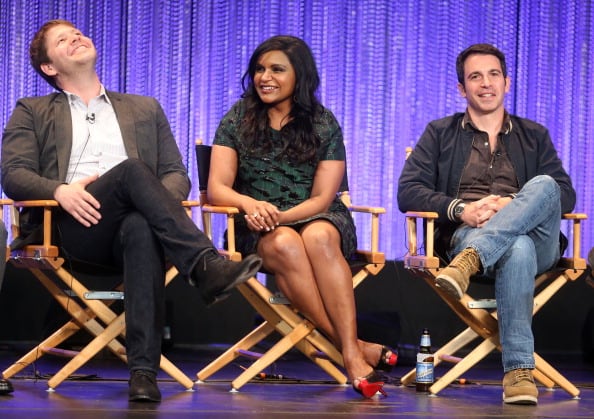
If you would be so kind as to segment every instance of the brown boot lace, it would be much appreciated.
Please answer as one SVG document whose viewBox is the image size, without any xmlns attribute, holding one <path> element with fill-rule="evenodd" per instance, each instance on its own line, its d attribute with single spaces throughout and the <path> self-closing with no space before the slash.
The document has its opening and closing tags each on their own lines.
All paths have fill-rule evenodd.
<svg viewBox="0 0 594 419">
<path fill-rule="evenodd" d="M 476 273 L 480 270 L 480 258 L 478 254 L 475 249 L 471 248 L 467 248 L 458 254 L 452 261 L 450 265 L 451 267 L 455 267 L 466 275 L 470 277 Z"/>
</svg>

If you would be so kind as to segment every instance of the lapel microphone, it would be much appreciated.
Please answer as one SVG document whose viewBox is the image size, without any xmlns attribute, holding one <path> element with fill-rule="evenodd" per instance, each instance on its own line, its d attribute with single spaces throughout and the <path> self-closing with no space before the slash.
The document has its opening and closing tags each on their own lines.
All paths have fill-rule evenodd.
<svg viewBox="0 0 594 419">
<path fill-rule="evenodd" d="M 90 113 L 92 114 L 87 114 L 86 119 L 86 121 L 90 123 L 90 124 L 94 124 L 95 122 L 95 113 Z"/>
</svg>

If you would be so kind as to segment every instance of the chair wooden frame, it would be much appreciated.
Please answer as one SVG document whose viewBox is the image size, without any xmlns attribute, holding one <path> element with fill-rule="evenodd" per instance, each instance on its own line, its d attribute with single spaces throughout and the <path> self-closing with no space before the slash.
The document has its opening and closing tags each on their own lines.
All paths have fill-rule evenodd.
<svg viewBox="0 0 594 419">
<path fill-rule="evenodd" d="M 423 278 L 426 282 L 457 315 L 468 327 L 436 351 L 434 359 L 436 365 L 445 360 L 455 361 L 455 365 L 430 387 L 429 392 L 436 395 L 495 349 L 501 350 L 498 331 L 497 310 L 487 308 L 472 308 L 476 301 L 468 294 L 457 300 L 435 285 L 435 279 L 442 268 L 439 259 L 434 253 L 434 234 L 435 224 L 438 214 L 434 212 L 409 212 L 405 213 L 409 254 L 404 257 L 404 266 L 415 275 Z M 579 278 L 586 271 L 586 261 L 581 256 L 580 242 L 581 232 L 581 222 L 588 217 L 584 214 L 564 214 L 563 219 L 571 223 L 572 233 L 569 250 L 570 256 L 562 258 L 556 268 L 535 278 L 535 291 L 533 315 L 537 313 L 552 296 L 564 285 Z M 581 392 L 560 373 L 535 352 L 535 362 L 534 377 L 542 384 L 551 390 L 556 384 L 576 399 Z M 456 353 L 478 338 L 481 338 L 480 343 L 463 358 L 455 357 Z M 417 227 L 420 222 L 424 225 L 424 241 L 425 253 L 421 254 L 419 250 Z M 401 378 L 402 385 L 407 385 L 415 381 L 415 370 L 413 369 Z"/>
<path fill-rule="evenodd" d="M 27 245 L 24 249 L 11 252 L 9 263 L 19 268 L 27 269 L 33 274 L 55 299 L 71 316 L 70 320 L 13 364 L 2 372 L 2 376 L 8 379 L 38 359 L 45 354 L 52 354 L 73 358 L 48 380 L 50 390 L 54 389 L 101 350 L 106 347 L 119 358 L 126 362 L 125 348 L 118 338 L 125 336 L 125 313 L 116 314 L 109 306 L 117 299 L 123 299 L 122 285 L 111 291 L 106 299 L 94 299 L 88 298 L 90 291 L 63 266 L 64 260 L 59 254 L 58 247 L 52 243 L 52 212 L 59 204 L 53 200 L 28 201 L 14 202 L 14 208 L 39 207 L 43 208 L 43 244 Z M 81 351 L 77 352 L 60 349 L 56 347 L 83 328 L 94 337 Z M 193 388 L 193 381 L 162 354 L 159 367 L 189 391 Z M 178 275 L 176 267 L 170 267 L 166 273 L 165 286 Z M 18 234 L 17 212 L 13 210 L 13 236 Z M 194 201 L 185 201 L 181 204 L 189 211 L 199 203 Z M 76 295 L 80 302 L 73 299 L 72 294 Z"/>
<path fill-rule="evenodd" d="M 276 296 L 254 277 L 238 287 L 241 294 L 263 318 L 262 323 L 197 373 L 198 382 L 204 381 L 238 357 L 245 356 L 256 360 L 231 382 L 232 391 L 236 391 L 268 367 L 293 348 L 297 349 L 334 379 L 338 384 L 345 384 L 348 380 L 338 367 L 343 367 L 342 356 L 332 343 L 319 332 L 312 323 L 303 317 L 288 303 L 282 304 L 274 303 Z M 385 209 L 380 207 L 356 206 L 351 204 L 348 191 L 342 191 L 341 198 L 351 212 L 370 214 L 370 249 L 357 250 L 357 259 L 360 264 L 353 276 L 353 287 L 358 286 L 368 275 L 376 275 L 385 266 L 385 254 L 379 251 L 379 216 L 385 213 Z M 207 197 L 205 177 L 209 171 L 205 170 L 201 175 L 200 200 L 204 232 L 212 241 L 212 215 L 217 214 L 226 216 L 227 242 L 227 249 L 220 249 L 220 253 L 232 260 L 241 260 L 242 255 L 236 250 L 235 242 L 234 219 L 239 213 L 238 208 L 209 205 Z M 252 348 L 275 331 L 282 337 L 263 354 L 251 351 Z M 202 145 L 199 141 L 196 148 L 197 156 L 201 153 L 210 153 L 209 146 Z M 207 164 L 209 159 L 202 158 L 197 159 Z"/>
<path fill-rule="evenodd" d="M 13 201 L 9 199 L 4 198 L 0 198 L 0 222 L 4 223 L 4 207 L 7 206 L 12 208 Z M 7 243 L 6 246 L 6 253 L 5 258 L 7 262 L 10 256 L 10 249 Z"/>
</svg>

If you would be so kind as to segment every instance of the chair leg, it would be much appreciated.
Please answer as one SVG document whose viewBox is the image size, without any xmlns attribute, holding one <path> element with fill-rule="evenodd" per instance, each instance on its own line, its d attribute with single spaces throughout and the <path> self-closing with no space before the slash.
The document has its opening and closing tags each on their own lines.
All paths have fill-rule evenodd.
<svg viewBox="0 0 594 419">
<path fill-rule="evenodd" d="M 303 323 L 304 319 L 299 315 L 289 306 L 282 304 L 269 304 L 268 301 L 272 295 L 268 289 L 254 279 L 238 287 L 241 293 L 269 324 L 273 325 L 277 332 L 283 336 L 290 334 L 299 325 Z M 334 345 L 312 326 L 311 331 L 306 335 L 305 340 L 310 343 L 302 343 L 300 350 L 303 349 L 303 353 L 339 383 L 344 384 L 347 379 L 335 366 L 320 357 L 320 351 L 326 357 L 339 365 L 343 365 L 342 355 L 337 350 Z M 298 339 L 296 342 L 305 342 Z"/>
<path fill-rule="evenodd" d="M 339 365 L 343 364 L 342 356 L 331 343 L 315 329 L 313 325 L 295 312 L 289 305 L 273 305 L 268 302 L 272 295 L 268 289 L 261 284 L 253 277 L 247 283 L 239 285 L 238 289 L 254 309 L 264 318 L 264 322 L 217 358 L 197 373 L 198 380 L 205 380 L 235 359 L 243 352 L 247 351 L 275 331 L 282 336 L 280 340 L 264 354 L 258 354 L 258 359 L 232 382 L 232 390 L 237 390 L 291 349 L 295 347 L 338 382 L 343 385 L 348 380 L 332 361 Z"/>
<path fill-rule="evenodd" d="M 125 320 L 123 312 L 117 319 L 110 323 L 105 329 L 80 351 L 78 355 L 73 358 L 48 381 L 48 385 L 51 389 L 55 388 L 67 378 L 75 371 L 87 362 L 98 352 L 117 337 L 125 327 Z"/>
<path fill-rule="evenodd" d="M 282 338 L 260 358 L 236 378 L 231 384 L 233 390 L 238 390 L 245 384 L 291 349 L 295 344 L 309 334 L 314 327 L 312 324 L 305 320 L 294 328 L 293 330 Z"/>
<path fill-rule="evenodd" d="M 440 355 L 454 355 L 461 349 L 478 337 L 478 334 L 468 327 L 435 352 L 435 366 L 441 362 Z M 416 370 L 414 368 L 401 378 L 401 383 L 405 386 L 411 384 L 416 378 Z"/>
<path fill-rule="evenodd" d="M 58 286 L 42 271 L 34 268 L 32 272 L 51 294 L 62 306 L 72 318 L 79 328 L 84 328 L 94 336 L 98 336 L 104 329 L 102 325 L 94 319 L 97 315 L 93 308 L 100 307 L 104 323 L 109 323 L 115 319 L 116 315 L 108 306 L 113 302 L 92 301 L 93 307 L 88 307 L 84 308 L 70 297 L 66 296 Z M 119 358 L 126 362 L 125 352 L 125 348 L 118 340 L 113 340 L 107 344 L 108 348 Z M 66 284 L 76 286 L 81 297 L 84 297 L 84 292 L 89 291 L 79 281 L 72 277 L 70 284 L 66 283 L 66 279 L 70 276 L 59 276 Z M 58 345 L 61 342 L 54 342 L 54 346 Z M 45 345 L 44 347 L 48 347 L 51 345 Z"/>
<path fill-rule="evenodd" d="M 535 367 L 532 371 L 533 376 L 535 380 L 541 383 L 541 384 L 549 389 L 553 389 L 554 385 L 555 387 L 555 382 L 548 377 L 535 366 Z"/>
<path fill-rule="evenodd" d="M 48 348 L 56 347 L 83 327 L 94 335 L 103 332 L 103 327 L 94 319 L 95 315 L 90 309 L 84 309 L 77 303 L 69 297 L 65 295 L 61 289 L 42 271 L 38 269 L 32 269 L 31 271 L 55 299 L 74 319 L 68 322 L 25 355 L 9 368 L 3 372 L 3 377 L 8 378 L 14 375 L 46 353 Z M 118 341 L 113 341 L 108 345 L 112 352 L 125 361 L 125 349 Z"/>
<path fill-rule="evenodd" d="M 176 366 L 163 355 L 161 355 L 160 362 L 160 368 L 166 373 L 178 382 L 185 388 L 189 390 L 193 388 L 194 382 Z"/>
<path fill-rule="evenodd" d="M 62 381 L 87 362 L 100 350 L 106 346 L 126 363 L 125 348 L 116 338 L 120 335 L 125 336 L 125 319 L 124 314 L 117 316 L 104 301 L 85 300 L 88 308 L 84 309 L 68 298 L 67 303 L 62 302 L 63 307 L 74 317 L 82 321 L 81 316 L 84 312 L 88 320 L 81 325 L 96 337 L 77 355 L 47 382 L 51 389 L 57 387 Z M 193 388 L 193 381 L 162 355 L 160 362 L 162 369 L 187 389 Z M 62 268 L 55 270 L 56 275 L 82 299 L 84 299 L 84 293 L 89 290 L 68 272 Z M 40 270 L 31 270 L 56 298 L 62 291 Z M 166 273 L 166 285 L 177 275 L 177 270 L 173 268 Z M 108 325 L 105 329 L 92 318 L 96 315 Z"/>
<path fill-rule="evenodd" d="M 438 380 L 429 388 L 429 392 L 435 395 L 450 384 L 456 379 L 494 350 L 497 348 L 498 342 L 498 337 L 494 338 L 486 339 L 459 362 L 453 366 L 450 370 Z"/>
<path fill-rule="evenodd" d="M 535 357 L 536 369 L 554 382 L 562 388 L 573 397 L 579 397 L 580 391 L 570 382 L 553 367 L 549 364 L 541 357 L 535 353 L 534 356 Z"/>
<path fill-rule="evenodd" d="M 306 340 L 313 345 L 314 349 L 316 349 L 316 353 L 312 354 L 317 358 L 326 358 L 332 361 L 337 365 L 344 366 L 344 362 L 341 354 L 331 342 L 326 338 L 318 331 L 314 330 L 311 334 L 307 336 Z"/>
<path fill-rule="evenodd" d="M 240 355 L 240 351 L 248 350 L 268 336 L 276 329 L 267 321 L 265 321 L 235 344 L 197 373 L 198 380 L 203 381 L 209 378 L 213 374 L 217 372 L 235 359 Z"/>
<path fill-rule="evenodd" d="M 308 358 L 322 369 L 329 375 L 339 384 L 345 384 L 348 380 L 346 376 L 328 359 L 323 358 L 318 355 L 319 351 L 310 343 L 305 339 L 301 341 L 296 343 L 295 347 L 299 350 Z"/>
<path fill-rule="evenodd" d="M 2 376 L 3 378 L 8 379 L 43 356 L 45 353 L 42 348 L 55 347 L 60 344 L 81 329 L 74 321 L 69 321 L 55 332 L 9 367 L 3 371 Z"/>
<path fill-rule="evenodd" d="M 343 362 L 342 356 L 330 342 L 317 331 L 311 323 L 303 319 L 298 323 L 289 323 L 284 320 L 279 321 L 275 326 L 277 331 L 284 336 L 288 336 L 292 334 L 294 330 L 305 322 L 308 326 L 309 332 L 303 339 L 294 339 L 293 344 L 297 349 L 301 351 L 304 355 L 321 368 L 331 377 L 340 384 L 347 383 L 347 378 L 331 361 L 342 366 Z M 269 363 L 270 365 L 274 360 Z"/>
</svg>

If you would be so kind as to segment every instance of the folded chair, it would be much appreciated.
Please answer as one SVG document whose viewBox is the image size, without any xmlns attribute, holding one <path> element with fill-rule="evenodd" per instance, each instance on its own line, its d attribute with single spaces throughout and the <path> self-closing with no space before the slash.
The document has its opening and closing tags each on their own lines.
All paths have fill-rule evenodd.
<svg viewBox="0 0 594 419">
<path fill-rule="evenodd" d="M 256 360 L 236 378 L 231 383 L 232 391 L 236 391 L 294 347 L 326 372 L 339 384 L 346 384 L 347 378 L 338 367 L 343 367 L 342 356 L 332 343 L 319 332 L 314 325 L 294 309 L 287 300 L 272 292 L 254 277 L 237 288 L 241 293 L 263 319 L 262 323 L 213 361 L 197 373 L 198 383 L 205 380 L 241 355 Z M 234 217 L 239 215 L 239 209 L 232 207 L 213 206 L 209 204 L 207 198 L 207 189 L 210 160 L 211 146 L 203 144 L 199 141 L 196 145 L 196 151 L 200 190 L 200 199 L 204 231 L 212 240 L 212 214 L 222 214 L 226 217 L 227 239 L 227 248 L 219 251 L 231 260 L 241 260 L 241 255 L 235 247 Z M 375 275 L 385 266 L 385 254 L 378 251 L 379 233 L 379 215 L 385 213 L 385 208 L 357 206 L 351 205 L 345 181 L 345 187 L 341 188 L 341 197 L 351 211 L 369 214 L 371 237 L 369 250 L 358 250 L 355 259 L 350 262 L 353 273 L 353 286 L 355 287 L 370 275 Z M 263 354 L 250 350 L 259 343 L 277 331 L 281 338 Z"/>
<path fill-rule="evenodd" d="M 434 353 L 434 361 L 436 365 L 443 361 L 453 362 L 454 366 L 450 369 L 429 388 L 430 393 L 437 394 L 455 380 L 484 358 L 495 349 L 501 350 L 499 339 L 496 304 L 495 300 L 489 299 L 476 300 L 467 293 L 459 301 L 437 286 L 434 280 L 445 266 L 435 253 L 434 244 L 435 221 L 439 215 L 434 212 L 408 212 L 405 214 L 408 245 L 408 252 L 404 258 L 404 266 L 415 276 L 422 278 L 457 315 L 468 327 Z M 587 218 L 585 214 L 564 214 L 563 219 L 571 223 L 572 229 L 571 241 L 568 249 L 570 256 L 562 257 L 555 268 L 538 276 L 535 280 L 535 290 L 533 315 L 537 313 L 544 305 L 561 287 L 583 275 L 587 267 L 586 262 L 581 256 L 580 242 L 581 234 L 581 222 Z M 540 356 L 535 352 L 535 368 L 532 375 L 544 386 L 551 389 L 557 385 L 574 397 L 578 397 L 580 392 L 576 387 Z M 416 376 L 414 368 L 401 378 L 402 385 L 408 385 L 415 381 Z M 480 342 L 464 356 L 459 357 L 457 353 L 476 340 Z M 419 247 L 419 240 L 424 240 L 424 254 Z"/>
<path fill-rule="evenodd" d="M 11 252 L 9 262 L 16 267 L 29 270 L 69 314 L 71 319 L 2 373 L 3 378 L 8 379 L 44 355 L 51 354 L 72 358 L 48 382 L 49 389 L 53 390 L 78 369 L 90 360 L 93 356 L 106 347 L 126 363 L 126 350 L 121 338 L 125 337 L 125 317 L 123 312 L 118 314 L 110 308 L 113 302 L 124 298 L 123 283 L 109 291 L 91 291 L 85 287 L 62 257 L 57 246 L 52 241 L 52 210 L 58 206 L 58 202 L 51 200 L 13 202 L 15 208 L 43 207 L 43 242 L 26 246 L 22 249 Z M 87 330 L 93 338 L 83 349 L 78 352 L 58 348 L 58 346 L 81 329 Z M 193 388 L 193 381 L 161 354 L 160 368 L 187 389 Z M 165 281 L 166 285 L 179 274 L 174 266 L 167 270 Z M 13 220 L 13 236 L 18 236 L 18 213 L 15 209 Z M 188 211 L 199 203 L 185 200 L 183 204 Z"/>
</svg>

